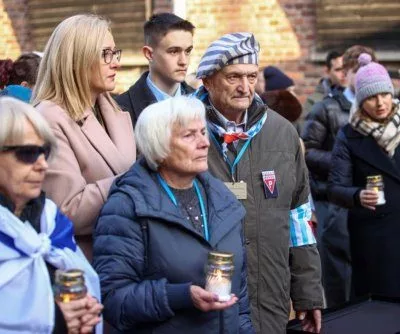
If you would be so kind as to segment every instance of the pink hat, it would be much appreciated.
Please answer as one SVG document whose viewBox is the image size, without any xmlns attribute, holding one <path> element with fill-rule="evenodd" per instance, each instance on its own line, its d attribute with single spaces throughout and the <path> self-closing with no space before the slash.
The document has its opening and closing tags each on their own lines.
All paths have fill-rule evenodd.
<svg viewBox="0 0 400 334">
<path fill-rule="evenodd" d="M 386 69 L 381 65 L 375 62 L 372 62 L 372 59 L 370 55 L 366 53 L 363 53 L 359 56 L 358 61 L 361 67 L 358 70 L 355 77 L 355 87 L 357 104 L 360 106 L 363 101 L 368 98 L 375 95 L 382 93 L 389 93 L 394 95 L 394 88 L 392 82 L 388 73 Z"/>
</svg>

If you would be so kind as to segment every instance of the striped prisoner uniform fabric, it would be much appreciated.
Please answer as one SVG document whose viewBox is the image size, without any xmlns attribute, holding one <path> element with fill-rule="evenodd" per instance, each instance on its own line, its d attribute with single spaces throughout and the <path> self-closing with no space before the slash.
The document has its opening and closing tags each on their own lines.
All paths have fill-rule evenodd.
<svg viewBox="0 0 400 334">
<path fill-rule="evenodd" d="M 197 72 L 196 77 L 200 79 L 211 75 L 225 66 L 235 64 L 254 64 L 258 65 L 258 54 L 260 49 L 259 44 L 255 39 L 253 34 L 246 32 L 239 32 L 224 35 L 219 39 L 215 41 L 210 45 L 201 59 Z"/>
</svg>

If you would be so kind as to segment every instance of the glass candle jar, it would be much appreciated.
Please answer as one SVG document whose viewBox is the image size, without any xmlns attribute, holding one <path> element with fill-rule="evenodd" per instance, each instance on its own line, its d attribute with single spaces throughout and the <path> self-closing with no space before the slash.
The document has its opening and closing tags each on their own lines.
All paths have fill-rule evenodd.
<svg viewBox="0 0 400 334">
<path fill-rule="evenodd" d="M 374 175 L 372 176 L 367 176 L 367 180 L 366 189 L 376 191 L 378 195 L 378 200 L 377 205 L 382 205 L 386 203 L 385 199 L 384 190 L 384 186 L 383 177 L 380 175 Z"/>
<path fill-rule="evenodd" d="M 55 274 L 54 294 L 56 300 L 62 302 L 69 302 L 73 300 L 77 300 L 85 297 L 87 293 L 87 289 L 85 284 L 84 273 L 82 270 L 76 269 L 66 270 L 68 271 L 57 270 Z"/>
<path fill-rule="evenodd" d="M 234 270 L 233 260 L 234 256 L 232 253 L 220 252 L 213 252 L 208 253 L 208 262 L 206 268 L 206 284 L 205 288 L 207 291 L 217 294 L 220 302 L 228 301 L 231 299 L 231 295 L 232 277 Z"/>
</svg>

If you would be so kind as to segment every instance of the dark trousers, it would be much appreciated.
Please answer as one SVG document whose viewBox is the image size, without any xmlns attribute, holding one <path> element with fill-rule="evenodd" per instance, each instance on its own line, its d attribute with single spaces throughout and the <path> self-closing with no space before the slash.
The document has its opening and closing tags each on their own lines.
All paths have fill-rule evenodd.
<svg viewBox="0 0 400 334">
<path fill-rule="evenodd" d="M 351 263 L 350 256 L 349 237 L 347 223 L 347 209 L 342 208 L 326 201 L 314 201 L 316 211 L 316 215 L 318 220 L 317 233 L 317 241 L 318 249 L 320 253 L 322 269 L 322 281 L 324 288 L 327 307 L 334 307 L 342 304 L 350 299 L 351 287 Z"/>
</svg>

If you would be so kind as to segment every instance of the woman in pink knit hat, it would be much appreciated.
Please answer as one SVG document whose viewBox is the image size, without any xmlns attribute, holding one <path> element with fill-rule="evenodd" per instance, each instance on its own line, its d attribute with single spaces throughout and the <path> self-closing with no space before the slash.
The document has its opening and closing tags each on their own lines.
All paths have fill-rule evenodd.
<svg viewBox="0 0 400 334">
<path fill-rule="evenodd" d="M 339 132 L 333 152 L 329 189 L 331 201 L 349 209 L 348 220 L 353 268 L 353 284 L 356 295 L 376 294 L 391 297 L 400 297 L 400 253 L 398 249 L 400 230 L 400 156 L 400 106 L 393 98 L 394 90 L 388 73 L 382 65 L 371 61 L 371 57 L 364 53 L 359 58 L 360 67 L 355 76 L 356 111 L 352 116 L 349 124 L 342 128 Z M 367 179 L 375 181 L 383 180 L 384 188 L 372 190 L 366 188 Z"/>
</svg>

